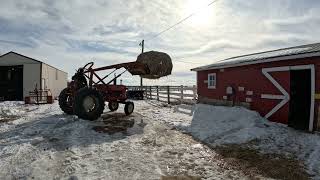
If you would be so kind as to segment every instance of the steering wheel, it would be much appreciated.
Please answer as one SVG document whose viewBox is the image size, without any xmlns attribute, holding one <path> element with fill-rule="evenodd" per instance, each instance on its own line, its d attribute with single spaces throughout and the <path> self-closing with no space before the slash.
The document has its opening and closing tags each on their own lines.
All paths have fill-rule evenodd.
<svg viewBox="0 0 320 180">
<path fill-rule="evenodd" d="M 91 69 L 94 64 L 94 62 L 90 62 L 86 64 L 83 68 L 84 70 L 89 69 Z M 89 66 L 88 68 L 86 67 Z"/>
</svg>

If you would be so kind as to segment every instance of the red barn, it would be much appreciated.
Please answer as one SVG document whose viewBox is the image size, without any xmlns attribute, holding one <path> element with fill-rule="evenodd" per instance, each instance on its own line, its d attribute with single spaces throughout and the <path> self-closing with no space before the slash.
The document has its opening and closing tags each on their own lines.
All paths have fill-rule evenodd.
<svg viewBox="0 0 320 180">
<path fill-rule="evenodd" d="M 200 103 L 205 103 L 219 105 L 242 105 L 258 112 L 263 116 L 271 121 L 287 124 L 297 129 L 313 131 L 320 130 L 320 43 L 312 44 L 252 54 L 234 57 L 219 61 L 213 64 L 196 68 L 191 70 L 197 72 L 198 99 Z"/>
</svg>

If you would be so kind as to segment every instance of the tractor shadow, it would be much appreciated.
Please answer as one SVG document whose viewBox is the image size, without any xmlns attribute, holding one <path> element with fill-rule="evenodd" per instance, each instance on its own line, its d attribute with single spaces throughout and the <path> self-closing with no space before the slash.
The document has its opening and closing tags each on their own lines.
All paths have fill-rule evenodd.
<svg viewBox="0 0 320 180">
<path fill-rule="evenodd" d="M 89 147 L 93 145 L 108 144 L 116 141 L 125 139 L 132 135 L 143 134 L 146 123 L 143 123 L 142 117 L 138 114 L 134 113 L 129 116 L 125 116 L 124 113 L 111 112 L 107 112 L 102 115 L 102 117 L 95 121 L 88 121 L 80 119 L 75 116 L 63 114 L 48 115 L 39 119 L 35 119 L 15 126 L 15 128 L 0 133 L 0 150 L 5 147 L 26 144 L 30 144 L 35 147 L 44 151 L 52 150 L 57 151 L 67 151 L 74 148 L 78 149 L 79 148 Z"/>
</svg>

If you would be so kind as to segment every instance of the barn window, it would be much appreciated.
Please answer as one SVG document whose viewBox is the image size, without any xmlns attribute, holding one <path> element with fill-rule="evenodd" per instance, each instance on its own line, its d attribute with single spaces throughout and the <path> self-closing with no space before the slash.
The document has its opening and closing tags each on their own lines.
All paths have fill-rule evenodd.
<svg viewBox="0 0 320 180">
<path fill-rule="evenodd" d="M 211 89 L 215 89 L 216 87 L 216 73 L 210 73 L 212 74 L 208 74 L 208 88 Z"/>
</svg>

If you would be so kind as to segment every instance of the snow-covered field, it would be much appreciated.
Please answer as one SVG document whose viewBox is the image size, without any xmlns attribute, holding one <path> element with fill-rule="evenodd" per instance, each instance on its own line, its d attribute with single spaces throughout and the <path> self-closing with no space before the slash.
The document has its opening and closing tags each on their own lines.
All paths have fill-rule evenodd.
<svg viewBox="0 0 320 180">
<path fill-rule="evenodd" d="M 320 135 L 309 134 L 292 130 L 282 125 L 267 122 L 256 113 L 242 108 L 215 107 L 201 104 L 195 106 L 193 116 L 190 116 L 192 106 L 187 110 L 181 109 L 177 106 L 173 107 L 154 101 L 135 101 L 135 113 L 129 116 L 123 116 L 123 110 L 121 106 L 117 112 L 111 113 L 106 111 L 102 118 L 95 122 L 85 121 L 73 116 L 69 116 L 62 113 L 57 104 L 40 106 L 23 104 L 18 102 L 6 102 L 0 103 L 0 179 L 160 179 L 161 176 L 180 175 L 200 176 L 204 179 L 249 179 L 254 178 L 240 171 L 230 168 L 218 153 L 184 133 L 190 133 L 195 137 L 213 146 L 218 146 L 228 144 L 245 144 L 254 141 L 251 146 L 263 153 L 276 153 L 295 156 L 305 164 L 310 174 L 315 175 L 314 179 L 320 179 Z M 122 128 L 110 130 L 108 124 L 113 123 L 117 126 L 130 123 L 134 122 L 124 132 Z M 1 121 L 3 117 L 7 121 Z M 260 175 L 254 175 L 255 179 Z"/>
<path fill-rule="evenodd" d="M 173 175 L 181 175 L 200 176 L 204 179 L 250 179 L 241 172 L 229 169 L 214 151 L 194 140 L 190 136 L 173 129 L 161 122 L 155 114 L 163 113 L 160 108 L 141 101 L 136 103 L 136 113 L 130 116 L 124 117 L 122 107 L 115 113 L 106 113 L 98 121 L 92 122 L 79 119 L 74 116 L 69 116 L 62 113 L 57 104 L 40 106 L 6 102 L 0 104 L 3 114 L 7 117 L 16 117 L 10 121 L 0 123 L 0 179 L 114 179 L 118 180 L 125 179 L 147 179 L 158 179 L 162 176 Z M 107 133 L 100 133 L 93 130 L 105 127 L 109 122 L 118 123 L 135 121 L 134 126 L 129 126 L 126 131 Z M 178 118 L 191 120 L 190 116 L 171 112 L 170 108 L 163 108 L 163 110 Z"/>
</svg>

